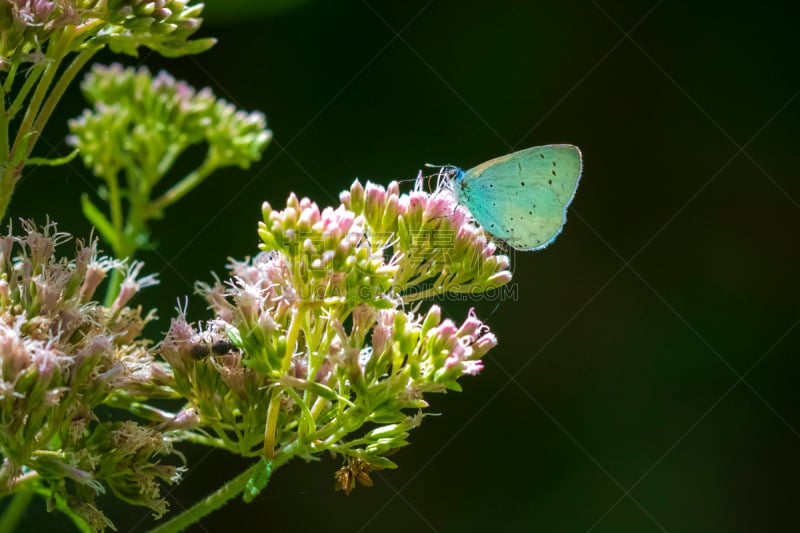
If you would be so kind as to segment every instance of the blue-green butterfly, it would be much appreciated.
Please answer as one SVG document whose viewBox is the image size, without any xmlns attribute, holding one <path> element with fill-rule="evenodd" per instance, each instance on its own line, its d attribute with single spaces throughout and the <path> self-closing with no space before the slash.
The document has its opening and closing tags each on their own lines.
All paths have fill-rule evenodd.
<svg viewBox="0 0 800 533">
<path fill-rule="evenodd" d="M 575 194 L 582 173 L 582 158 L 580 150 L 576 146 L 564 144 L 533 147 L 489 160 L 465 172 L 457 167 L 445 167 L 444 171 L 451 178 L 450 185 L 454 191 L 457 202 L 467 208 L 477 222 L 489 233 L 497 237 L 515 249 L 524 251 L 543 249 L 555 240 L 566 222 L 566 212 Z"/>
</svg>

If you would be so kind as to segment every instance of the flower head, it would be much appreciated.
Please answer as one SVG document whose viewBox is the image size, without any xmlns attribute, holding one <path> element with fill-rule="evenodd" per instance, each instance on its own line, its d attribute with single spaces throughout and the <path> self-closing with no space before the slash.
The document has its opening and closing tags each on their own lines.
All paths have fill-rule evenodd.
<svg viewBox="0 0 800 533">
<path fill-rule="evenodd" d="M 209 146 L 207 160 L 217 168 L 234 165 L 245 168 L 258 159 L 271 138 L 264 115 L 258 112 L 246 113 L 218 98 L 208 89 L 197 91 L 183 81 L 179 81 L 163 71 L 154 77 L 146 68 L 124 68 L 117 63 L 109 66 L 95 65 L 82 84 L 82 90 L 93 107 L 69 123 L 72 135 L 68 141 L 80 150 L 85 164 L 99 176 L 118 171 L 132 162 L 146 175 L 158 180 L 170 169 L 163 162 L 175 160 L 177 154 L 194 144 L 205 143 Z"/>
<path fill-rule="evenodd" d="M 7 70 L 13 63 L 36 62 L 45 59 L 40 50 L 46 49 L 51 40 L 61 39 L 62 53 L 100 47 L 107 45 L 115 52 L 136 56 L 139 47 L 147 47 L 169 57 L 202 52 L 214 45 L 215 39 L 192 39 L 193 34 L 199 29 L 202 20 L 199 16 L 204 4 L 189 5 L 188 0 L 111 0 L 100 2 L 93 0 L 0 0 L 0 68 Z M 70 36 L 63 40 L 65 32 Z"/>
<path fill-rule="evenodd" d="M 408 194 L 400 194 L 396 182 L 386 188 L 370 183 L 365 188 L 357 181 L 341 197 L 342 203 L 356 214 L 362 214 L 368 222 L 365 230 L 367 234 L 366 241 L 389 258 L 388 264 L 398 268 L 393 280 L 394 287 L 406 302 L 442 294 L 463 293 L 477 294 L 510 282 L 508 256 L 496 254 L 496 245 L 486 237 L 482 230 L 471 223 L 468 211 L 454 201 L 452 195 L 438 192 L 430 194 L 417 189 Z"/>
<path fill-rule="evenodd" d="M 215 43 L 214 39 L 206 39 L 188 40 L 200 27 L 202 20 L 199 16 L 204 7 L 202 3 L 190 5 L 188 0 L 109 0 L 108 10 L 105 14 L 108 26 L 100 37 L 108 40 L 110 48 L 114 51 L 136 56 L 138 47 L 145 46 L 154 50 L 167 57 L 198 53 L 210 48 Z"/>
<path fill-rule="evenodd" d="M 10 232 L 0 240 L 0 417 L 7 422 L 0 429 L 0 451 L 6 460 L 0 472 L 0 481 L 12 486 L 24 469 L 35 474 L 55 494 L 67 497 L 72 509 L 91 522 L 105 523 L 94 504 L 96 495 L 108 487 L 129 502 L 150 507 L 159 515 L 167 504 L 159 497 L 157 480 L 174 482 L 180 469 L 158 465 L 159 457 L 171 454 L 170 442 L 163 430 L 137 421 L 109 422 L 97 408 L 106 402 L 123 401 L 128 396 L 157 395 L 158 387 L 152 377 L 163 372 L 139 334 L 152 315 L 142 316 L 141 310 L 128 307 L 128 300 L 142 287 L 152 283 L 150 276 L 135 281 L 141 266 L 132 267 L 125 297 L 109 310 L 93 300 L 95 290 L 110 269 L 121 267 L 121 263 L 97 256 L 96 239 L 87 244 L 79 242 L 74 259 L 57 258 L 57 249 L 71 238 L 50 222 L 41 228 L 28 221 L 22 221 L 23 235 Z"/>
<path fill-rule="evenodd" d="M 154 76 L 145 68 L 133 69 L 114 64 L 109 66 L 95 65 L 82 84 L 83 91 L 92 106 L 70 122 L 68 142 L 77 148 L 84 163 L 108 188 L 117 187 L 121 189 L 116 199 L 109 198 L 112 213 L 126 210 L 122 218 L 128 221 L 123 229 L 112 223 L 88 197 L 83 197 L 84 209 L 105 241 L 111 244 L 117 257 L 127 257 L 149 240 L 148 224 L 154 219 L 162 217 L 165 209 L 180 199 L 218 169 L 230 166 L 246 168 L 259 159 L 271 138 L 264 115 L 259 112 L 247 113 L 218 98 L 207 88 L 198 91 L 164 72 Z M 205 159 L 197 161 L 197 167 L 183 177 L 173 176 L 175 162 L 194 145 L 206 145 Z M 124 207 L 119 198 L 139 198 Z M 170 178 L 173 184 L 163 193 L 163 182 Z M 158 2 L 150 2 L 150 7 L 158 8 Z"/>
</svg>

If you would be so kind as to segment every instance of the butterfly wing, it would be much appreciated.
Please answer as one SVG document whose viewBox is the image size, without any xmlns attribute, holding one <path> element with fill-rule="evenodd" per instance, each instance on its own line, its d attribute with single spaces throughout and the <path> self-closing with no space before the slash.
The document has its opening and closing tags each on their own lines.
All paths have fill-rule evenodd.
<svg viewBox="0 0 800 533">
<path fill-rule="evenodd" d="M 566 211 L 573 198 L 580 179 L 582 168 L 581 152 L 577 147 L 570 145 L 547 145 L 522 150 L 487 161 L 465 172 L 461 178 L 454 186 L 459 203 L 465 205 L 483 228 L 518 250 L 540 250 L 555 240 L 566 221 Z"/>
</svg>

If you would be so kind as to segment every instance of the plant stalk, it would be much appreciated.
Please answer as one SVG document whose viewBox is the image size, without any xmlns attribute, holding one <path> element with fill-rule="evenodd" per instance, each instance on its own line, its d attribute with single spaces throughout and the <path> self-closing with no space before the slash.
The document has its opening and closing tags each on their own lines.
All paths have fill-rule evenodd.
<svg viewBox="0 0 800 533">
<path fill-rule="evenodd" d="M 0 533 L 13 533 L 23 516 L 28 506 L 35 495 L 34 491 L 22 490 L 13 495 L 11 502 L 0 519 Z"/>
<path fill-rule="evenodd" d="M 221 507 L 229 501 L 243 492 L 247 487 L 249 481 L 256 476 L 260 468 L 264 468 L 262 462 L 258 461 L 218 490 L 213 493 L 187 510 L 174 517 L 167 522 L 153 529 L 148 533 L 178 533 L 212 512 Z M 299 445 L 296 441 L 282 449 L 272 461 L 273 472 L 297 453 Z"/>
</svg>

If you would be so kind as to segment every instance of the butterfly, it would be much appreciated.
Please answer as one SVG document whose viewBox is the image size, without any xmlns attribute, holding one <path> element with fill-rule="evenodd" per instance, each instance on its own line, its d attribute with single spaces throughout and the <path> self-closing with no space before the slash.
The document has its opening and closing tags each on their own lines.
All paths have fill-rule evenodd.
<svg viewBox="0 0 800 533">
<path fill-rule="evenodd" d="M 449 186 L 454 192 L 457 202 L 467 208 L 476 222 L 488 232 L 517 250 L 526 251 L 541 250 L 553 242 L 560 233 L 566 221 L 566 212 L 576 192 L 582 172 L 582 154 L 576 146 L 565 144 L 555 144 L 529 148 L 489 160 L 466 171 L 454 166 L 444 167 L 444 173 L 449 176 Z"/>
</svg>

